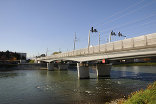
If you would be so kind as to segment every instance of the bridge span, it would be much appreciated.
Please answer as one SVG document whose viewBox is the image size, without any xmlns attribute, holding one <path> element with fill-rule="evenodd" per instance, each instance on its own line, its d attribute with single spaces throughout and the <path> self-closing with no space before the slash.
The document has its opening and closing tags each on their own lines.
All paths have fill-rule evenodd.
<svg viewBox="0 0 156 104">
<path fill-rule="evenodd" d="M 137 37 L 126 39 L 118 41 L 112 42 L 91 47 L 77 50 L 75 50 L 68 52 L 60 53 L 58 54 L 45 57 L 37 58 L 36 61 L 39 62 L 43 61 L 48 63 L 48 69 L 54 69 L 51 67 L 53 67 L 52 63 L 56 61 L 61 61 L 59 60 L 66 61 L 73 61 L 77 62 L 77 64 L 78 74 L 79 78 L 85 78 L 89 77 L 88 64 L 87 66 L 86 62 L 95 61 L 101 62 L 102 59 L 112 60 L 123 59 L 131 58 L 146 57 L 156 56 L 156 33 L 151 33 L 153 34 L 149 34 Z M 102 76 L 109 75 L 111 66 L 110 64 L 106 64 L 98 63 L 97 66 L 97 74 L 98 76 Z M 69 66 L 65 65 L 59 65 L 60 67 L 60 69 L 65 69 Z"/>
</svg>

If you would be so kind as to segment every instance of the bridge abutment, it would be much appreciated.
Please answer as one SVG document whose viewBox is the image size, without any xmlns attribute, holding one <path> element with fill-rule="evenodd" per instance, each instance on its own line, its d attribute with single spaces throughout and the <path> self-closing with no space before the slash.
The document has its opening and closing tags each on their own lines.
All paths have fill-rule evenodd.
<svg viewBox="0 0 156 104">
<path fill-rule="evenodd" d="M 81 63 L 77 63 L 77 64 L 78 78 L 81 79 L 88 79 L 90 77 L 89 74 L 89 66 L 87 64 Z"/>
<path fill-rule="evenodd" d="M 110 73 L 112 65 L 108 64 L 97 64 L 96 67 L 97 77 L 109 77 L 110 75 Z"/>
<path fill-rule="evenodd" d="M 54 63 L 47 63 L 47 70 L 49 71 L 53 71 L 54 69 Z"/>
</svg>

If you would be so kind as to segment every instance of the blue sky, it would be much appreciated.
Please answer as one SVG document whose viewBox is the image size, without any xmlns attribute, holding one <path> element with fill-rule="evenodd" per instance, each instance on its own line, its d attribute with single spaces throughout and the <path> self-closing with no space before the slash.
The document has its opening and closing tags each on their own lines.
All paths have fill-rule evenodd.
<svg viewBox="0 0 156 104">
<path fill-rule="evenodd" d="M 73 45 L 74 33 L 76 32 L 77 37 L 78 41 L 76 43 L 76 49 L 85 48 L 87 47 L 89 30 L 92 26 L 98 30 L 101 34 L 101 43 L 106 43 L 109 35 L 112 30 L 117 33 L 120 32 L 125 35 L 129 38 L 146 34 L 156 32 L 156 0 L 0 0 L 0 51 L 5 51 L 7 50 L 19 52 L 24 52 L 28 53 L 28 57 L 35 56 L 39 54 L 45 53 L 48 47 L 48 55 L 55 51 L 61 50 L 62 52 L 73 50 Z M 93 33 L 95 34 L 91 34 L 91 45 L 98 45 L 98 33 Z M 115 41 L 125 39 L 117 37 L 113 37 L 112 40 Z"/>
</svg>

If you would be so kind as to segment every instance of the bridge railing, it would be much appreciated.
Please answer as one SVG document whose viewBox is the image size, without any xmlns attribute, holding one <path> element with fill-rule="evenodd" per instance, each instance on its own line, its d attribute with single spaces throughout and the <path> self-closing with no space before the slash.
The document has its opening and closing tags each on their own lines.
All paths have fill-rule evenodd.
<svg viewBox="0 0 156 104">
<path fill-rule="evenodd" d="M 71 51 L 70 52 L 66 52 L 58 54 L 45 57 L 41 58 L 42 59 L 52 59 L 57 58 L 55 59 L 66 57 L 80 56 L 84 55 L 95 54 L 99 54 L 112 52 L 119 51 L 129 50 L 142 48 L 151 47 L 156 47 L 156 33 L 152 33 L 154 34 L 150 34 L 137 37 L 127 39 L 113 42 L 108 43 L 95 46 L 87 48 L 80 49 Z"/>
</svg>

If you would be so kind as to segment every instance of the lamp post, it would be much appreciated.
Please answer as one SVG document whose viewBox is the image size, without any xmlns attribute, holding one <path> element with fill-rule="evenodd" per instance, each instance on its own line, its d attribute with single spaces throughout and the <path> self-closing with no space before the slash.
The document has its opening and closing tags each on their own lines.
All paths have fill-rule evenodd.
<svg viewBox="0 0 156 104">
<path fill-rule="evenodd" d="M 75 31 L 74 43 L 74 51 L 75 49 L 75 44 L 77 40 L 76 33 Z"/>
<path fill-rule="evenodd" d="M 89 29 L 88 41 L 88 51 L 89 53 L 90 41 L 90 31 Z"/>
<path fill-rule="evenodd" d="M 109 42 L 111 42 L 111 36 L 114 36 L 112 35 L 116 36 L 116 34 L 117 33 L 113 32 L 113 29 L 111 33 L 109 36 Z"/>
<path fill-rule="evenodd" d="M 89 53 L 90 41 L 90 32 L 93 32 L 91 33 L 96 32 L 98 31 L 95 29 L 94 30 L 92 26 L 90 31 L 89 29 L 88 41 L 88 53 Z"/>
<path fill-rule="evenodd" d="M 119 37 L 125 37 L 126 40 L 126 36 L 124 35 L 120 32 L 118 34 Z"/>
<path fill-rule="evenodd" d="M 100 51 L 100 31 L 99 33 L 99 53 Z"/>
</svg>

